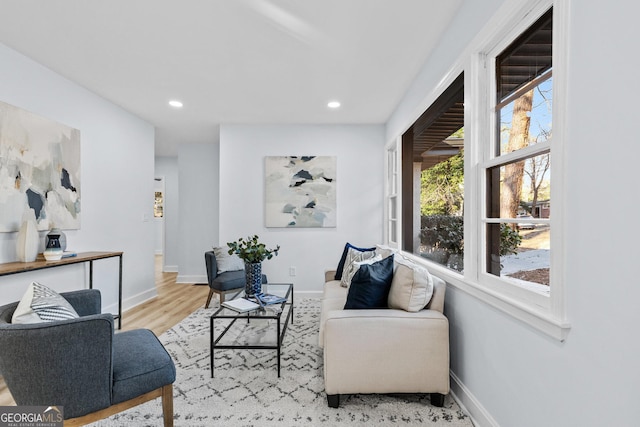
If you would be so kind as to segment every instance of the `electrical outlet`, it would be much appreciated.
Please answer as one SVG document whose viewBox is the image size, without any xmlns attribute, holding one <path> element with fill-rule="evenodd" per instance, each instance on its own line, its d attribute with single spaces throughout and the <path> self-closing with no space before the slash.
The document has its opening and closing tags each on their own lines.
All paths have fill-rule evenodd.
<svg viewBox="0 0 640 427">
<path fill-rule="evenodd" d="M 296 267 L 292 266 L 289 269 L 289 275 L 292 277 L 296 276 Z"/>
</svg>

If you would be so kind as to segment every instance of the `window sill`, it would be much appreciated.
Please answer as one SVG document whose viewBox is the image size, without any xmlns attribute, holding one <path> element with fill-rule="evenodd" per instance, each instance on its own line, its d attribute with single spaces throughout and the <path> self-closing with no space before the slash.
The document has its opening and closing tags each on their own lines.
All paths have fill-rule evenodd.
<svg viewBox="0 0 640 427">
<path fill-rule="evenodd" d="M 403 251 L 403 255 L 412 259 L 416 262 L 425 265 L 431 273 L 444 280 L 450 285 L 466 293 L 514 318 L 559 341 L 564 342 L 571 327 L 570 323 L 553 315 L 550 311 L 538 306 L 532 305 L 508 295 L 493 290 L 480 284 L 465 279 L 459 274 L 440 265 Z"/>
</svg>

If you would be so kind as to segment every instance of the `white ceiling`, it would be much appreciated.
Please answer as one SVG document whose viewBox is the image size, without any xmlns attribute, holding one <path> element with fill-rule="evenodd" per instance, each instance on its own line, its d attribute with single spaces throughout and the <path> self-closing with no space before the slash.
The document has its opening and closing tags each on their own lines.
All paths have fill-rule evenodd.
<svg viewBox="0 0 640 427">
<path fill-rule="evenodd" d="M 156 128 L 156 155 L 176 155 L 178 143 L 203 143 L 217 141 L 220 123 L 360 123 L 385 123 L 458 9 L 463 0 L 45 0 L 0 0 L 0 42 L 20 52 L 153 124 Z M 178 111 L 167 105 L 170 99 L 180 99 L 185 107 Z M 343 106 L 336 110 L 327 109 L 327 101 L 340 100 Z"/>
</svg>

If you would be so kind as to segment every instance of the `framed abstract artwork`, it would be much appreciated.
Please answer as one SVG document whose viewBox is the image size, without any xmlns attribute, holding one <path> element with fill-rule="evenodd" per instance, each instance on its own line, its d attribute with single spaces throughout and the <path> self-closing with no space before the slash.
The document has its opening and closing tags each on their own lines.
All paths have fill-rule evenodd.
<svg viewBox="0 0 640 427">
<path fill-rule="evenodd" d="M 38 230 L 47 230 L 54 227 L 62 229 L 80 229 L 80 131 L 0 101 L 0 232 L 13 232 L 19 229 L 24 215 L 30 208 L 34 211 Z"/>
<path fill-rule="evenodd" d="M 265 217 L 266 227 L 321 228 L 336 227 L 336 174 L 337 162 L 335 156 L 267 156 L 265 160 Z"/>
</svg>

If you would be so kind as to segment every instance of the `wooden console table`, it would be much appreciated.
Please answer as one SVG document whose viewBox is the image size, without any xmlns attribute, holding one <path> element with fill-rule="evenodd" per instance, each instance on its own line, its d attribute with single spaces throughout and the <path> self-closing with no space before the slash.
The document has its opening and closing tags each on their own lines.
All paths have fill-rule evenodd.
<svg viewBox="0 0 640 427">
<path fill-rule="evenodd" d="M 93 289 L 93 261 L 108 258 L 119 257 L 119 274 L 118 297 L 118 314 L 113 317 L 118 320 L 118 329 L 121 329 L 122 323 L 122 260 L 123 252 L 80 252 L 75 256 L 62 259 L 58 261 L 46 261 L 41 253 L 34 262 L 16 262 L 0 264 L 0 276 L 2 276 L 33 271 L 57 267 L 74 264 L 89 262 L 89 289 Z"/>
</svg>

